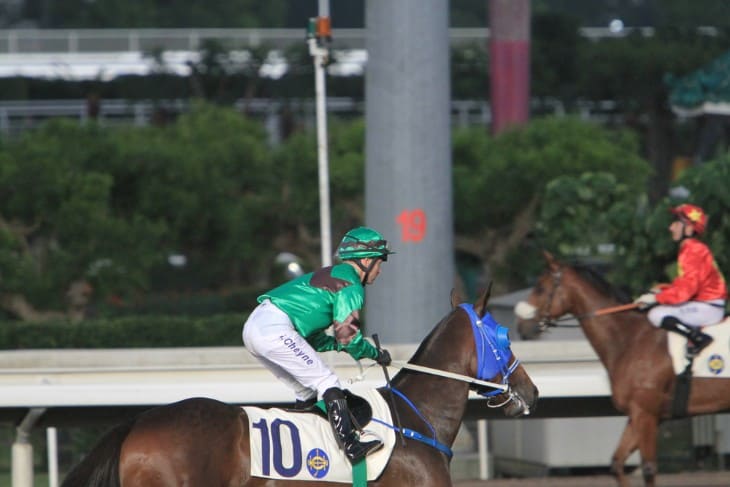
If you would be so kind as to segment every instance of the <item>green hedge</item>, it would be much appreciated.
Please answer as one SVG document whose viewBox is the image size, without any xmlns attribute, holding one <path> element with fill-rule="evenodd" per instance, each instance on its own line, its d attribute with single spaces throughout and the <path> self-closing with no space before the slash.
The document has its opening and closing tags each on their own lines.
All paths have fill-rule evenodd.
<svg viewBox="0 0 730 487">
<path fill-rule="evenodd" d="M 64 320 L 36 323 L 13 321 L 0 322 L 0 348 L 5 350 L 24 349 L 101 348 L 191 347 L 200 346 L 241 346 L 241 329 L 248 314 L 242 313 L 222 314 L 205 317 L 190 317 L 155 315 L 133 316 L 109 319 L 95 319 L 74 323 Z"/>
<path fill-rule="evenodd" d="M 198 293 L 152 294 L 120 303 L 105 302 L 94 305 L 89 318 L 103 317 L 108 318 L 114 318 L 145 315 L 192 316 L 203 317 L 221 314 L 248 313 L 257 306 L 257 297 L 266 291 L 264 287 L 248 287 L 224 293 Z"/>
</svg>

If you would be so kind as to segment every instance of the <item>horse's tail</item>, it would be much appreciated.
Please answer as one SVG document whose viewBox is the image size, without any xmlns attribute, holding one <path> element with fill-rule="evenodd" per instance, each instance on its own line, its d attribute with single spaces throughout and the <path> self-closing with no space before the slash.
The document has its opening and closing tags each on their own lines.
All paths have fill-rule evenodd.
<svg viewBox="0 0 730 487">
<path fill-rule="evenodd" d="M 60 487 L 120 487 L 119 472 L 119 462 L 122 443 L 129 433 L 134 423 L 134 419 L 117 426 L 108 432 L 101 438 L 84 459 L 79 462 L 66 476 Z"/>
</svg>

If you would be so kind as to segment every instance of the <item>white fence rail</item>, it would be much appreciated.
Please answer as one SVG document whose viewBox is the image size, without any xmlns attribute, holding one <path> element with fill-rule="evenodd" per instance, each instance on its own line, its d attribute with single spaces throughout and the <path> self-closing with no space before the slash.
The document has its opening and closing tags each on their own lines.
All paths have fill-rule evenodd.
<svg viewBox="0 0 730 487">
<path fill-rule="evenodd" d="M 201 395 L 239 404 L 266 404 L 291 402 L 291 392 L 276 380 L 242 347 L 172 349 L 66 350 L 12 351 L 0 352 L 0 408 L 29 407 L 44 408 L 74 406 L 156 405 Z M 541 398 L 608 396 L 610 391 L 607 375 L 591 347 L 584 341 L 547 342 L 515 342 L 512 347 L 539 388 Z M 326 354 L 334 369 L 343 380 L 354 379 L 348 386 L 355 390 L 384 386 L 384 378 L 379 367 L 366 369 L 364 375 L 355 362 L 344 354 Z M 416 345 L 395 345 L 388 347 L 395 361 L 409 359 L 416 349 Z M 391 374 L 399 370 L 394 367 Z"/>
<path fill-rule="evenodd" d="M 199 28 L 167 29 L 161 28 L 139 29 L 10 29 L 0 30 L 0 53 L 87 52 L 149 51 L 160 50 L 197 50 L 207 40 L 213 40 L 230 49 L 265 46 L 279 48 L 300 44 L 305 47 L 306 25 L 299 29 L 267 28 Z M 346 29 L 333 27 L 333 46 L 337 48 L 364 49 L 367 30 L 360 28 Z M 451 44 L 485 42 L 489 37 L 489 28 L 450 28 Z M 621 37 L 636 30 L 645 36 L 653 36 L 654 30 L 648 27 L 626 28 L 617 33 L 607 28 L 589 27 L 580 29 L 581 35 L 588 38 Z M 702 32 L 713 34 L 713 28 L 704 28 Z"/>
</svg>

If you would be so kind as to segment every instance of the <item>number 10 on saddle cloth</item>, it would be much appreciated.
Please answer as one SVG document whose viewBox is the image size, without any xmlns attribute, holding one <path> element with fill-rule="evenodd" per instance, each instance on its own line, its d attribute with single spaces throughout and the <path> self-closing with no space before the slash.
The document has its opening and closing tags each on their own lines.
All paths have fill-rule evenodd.
<svg viewBox="0 0 730 487">
<path fill-rule="evenodd" d="M 252 476 L 276 479 L 332 481 L 352 484 L 352 466 L 334 439 L 328 420 L 315 414 L 285 411 L 277 408 L 265 409 L 253 407 L 244 407 L 249 420 Z M 391 413 L 386 402 L 375 389 L 357 393 L 366 399 L 372 407 L 372 416 L 379 421 L 371 421 L 363 427 L 365 431 L 382 439 L 384 443 L 384 447 L 366 457 L 368 481 L 377 479 L 385 468 L 396 441 L 395 431 L 382 423 L 392 425 Z"/>
</svg>

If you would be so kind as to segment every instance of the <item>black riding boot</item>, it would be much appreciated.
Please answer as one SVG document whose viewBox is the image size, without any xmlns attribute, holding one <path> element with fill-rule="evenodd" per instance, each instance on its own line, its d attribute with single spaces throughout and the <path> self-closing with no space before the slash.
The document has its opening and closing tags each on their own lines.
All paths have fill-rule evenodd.
<svg viewBox="0 0 730 487">
<path fill-rule="evenodd" d="M 301 410 L 309 410 L 313 408 L 317 401 L 315 396 L 315 398 L 312 398 L 305 401 L 298 399 L 297 398 L 293 409 L 298 411 Z"/>
<path fill-rule="evenodd" d="M 687 338 L 690 342 L 687 347 L 687 355 L 693 357 L 698 354 L 714 340 L 710 335 L 703 333 L 698 327 L 691 327 L 681 322 L 680 320 L 673 316 L 666 316 L 661 323 L 661 328 L 678 333 Z"/>
<path fill-rule="evenodd" d="M 330 388 L 322 395 L 326 406 L 328 417 L 336 439 L 340 447 L 345 453 L 352 464 L 356 463 L 370 453 L 382 447 L 382 442 L 378 440 L 363 442 L 359 441 L 358 434 L 353 426 L 344 393 L 340 388 Z"/>
</svg>

